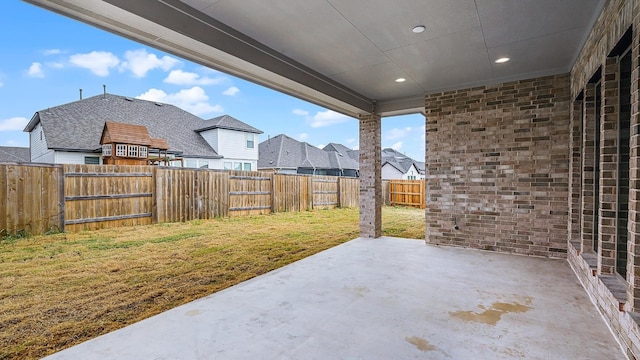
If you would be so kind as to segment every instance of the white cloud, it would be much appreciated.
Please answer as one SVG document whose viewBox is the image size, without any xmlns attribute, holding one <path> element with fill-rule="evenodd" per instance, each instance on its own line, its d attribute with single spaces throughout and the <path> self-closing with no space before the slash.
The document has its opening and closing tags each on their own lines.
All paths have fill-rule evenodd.
<svg viewBox="0 0 640 360">
<path fill-rule="evenodd" d="M 60 62 L 48 62 L 47 61 L 46 66 L 51 68 L 58 69 L 64 68 L 64 63 Z"/>
<path fill-rule="evenodd" d="M 310 120 L 310 127 L 317 128 L 329 126 L 345 122 L 350 118 L 344 115 L 331 110 L 324 111 L 318 111 Z"/>
<path fill-rule="evenodd" d="M 69 59 L 72 64 L 76 66 L 90 70 L 93 73 L 98 76 L 105 77 L 109 75 L 110 69 L 116 67 L 120 62 L 117 56 L 114 55 L 110 52 L 98 51 L 94 51 L 86 54 L 73 54 Z"/>
<path fill-rule="evenodd" d="M 159 102 L 171 104 L 199 116 L 214 113 L 221 113 L 225 110 L 219 105 L 211 105 L 209 102 L 209 98 L 203 89 L 197 86 L 189 89 L 185 89 L 173 94 L 168 94 L 162 90 L 153 88 L 142 94 L 136 97 L 140 99 Z"/>
<path fill-rule="evenodd" d="M 229 96 L 233 96 L 239 92 L 240 91 L 237 87 L 233 86 L 231 87 L 222 92 L 224 93 L 221 94 Z"/>
<path fill-rule="evenodd" d="M 402 148 L 403 144 L 403 143 L 404 142 L 400 141 L 398 142 L 397 142 L 392 145 L 391 144 L 391 148 L 397 151 L 398 151 Z"/>
<path fill-rule="evenodd" d="M 321 149 L 323 149 L 326 145 L 323 144 L 319 144 L 317 147 Z"/>
<path fill-rule="evenodd" d="M 421 139 L 424 140 L 426 139 L 426 127 L 427 126 L 423 125 L 420 127 L 421 135 Z M 422 144 L 423 148 L 425 146 L 424 141 Z"/>
<path fill-rule="evenodd" d="M 298 140 L 302 141 L 306 141 L 308 139 L 309 135 L 306 133 L 302 133 L 298 135 Z"/>
<path fill-rule="evenodd" d="M 122 70 L 128 70 L 132 72 L 135 77 L 142 78 L 150 71 L 158 68 L 167 71 L 179 64 L 180 64 L 180 61 L 174 58 L 167 56 L 163 56 L 162 58 L 158 58 L 155 54 L 149 53 L 144 49 L 140 49 L 138 50 L 132 50 L 125 52 L 124 58 L 125 58 L 120 68 Z"/>
<path fill-rule="evenodd" d="M 38 62 L 33 62 L 29 68 L 28 71 L 28 75 L 29 77 L 38 78 L 44 78 L 44 73 L 42 69 L 42 64 Z"/>
<path fill-rule="evenodd" d="M 43 54 L 46 56 L 61 54 L 62 51 L 59 49 L 48 49 L 43 51 Z"/>
<path fill-rule="evenodd" d="M 0 87 L 2 87 L 4 85 L 3 82 L 0 81 Z"/>
<path fill-rule="evenodd" d="M 29 120 L 27 118 L 21 117 L 14 117 L 8 119 L 0 120 L 0 131 L 8 131 L 23 130 L 26 126 Z"/>
<path fill-rule="evenodd" d="M 197 85 L 206 85 L 219 84 L 226 80 L 226 77 L 219 76 L 214 78 L 200 75 L 196 73 L 192 72 L 186 72 L 179 69 L 177 70 L 172 70 L 164 81 L 166 83 L 177 85 L 184 85 L 188 86 Z"/>
<path fill-rule="evenodd" d="M 293 114 L 301 116 L 307 116 L 309 114 L 308 111 L 307 111 L 300 109 L 294 109 L 292 112 Z"/>
<path fill-rule="evenodd" d="M 404 128 L 394 128 L 390 130 L 389 131 L 386 136 L 386 139 L 390 140 L 399 139 L 405 137 L 410 134 L 413 129 L 411 128 L 413 127 L 406 127 Z"/>
<path fill-rule="evenodd" d="M 356 139 L 354 138 L 348 138 L 350 139 L 346 139 L 345 141 L 347 144 L 351 144 L 356 142 Z"/>
</svg>

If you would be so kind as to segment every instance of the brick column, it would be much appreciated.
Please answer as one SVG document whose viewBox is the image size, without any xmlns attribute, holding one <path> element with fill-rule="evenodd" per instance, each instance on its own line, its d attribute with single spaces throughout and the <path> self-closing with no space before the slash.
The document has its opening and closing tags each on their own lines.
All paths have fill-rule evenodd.
<svg viewBox="0 0 640 360">
<path fill-rule="evenodd" d="M 594 197 L 595 191 L 594 187 L 595 153 L 595 84 L 589 83 L 585 86 L 584 93 L 583 111 L 582 158 L 582 224 L 581 228 L 582 238 L 582 252 L 592 252 L 594 249 L 594 241 L 598 241 L 597 229 L 594 229 Z"/>
<path fill-rule="evenodd" d="M 636 27 L 640 25 L 640 15 L 637 15 L 634 21 L 634 26 L 632 46 L 632 54 L 633 60 L 632 64 L 631 87 L 631 118 L 630 125 L 631 129 L 630 148 L 630 176 L 629 203 L 628 244 L 627 275 L 628 279 L 627 296 L 627 301 L 633 311 L 640 312 L 640 276 L 636 277 L 636 273 L 640 274 L 640 261 L 636 262 L 635 260 L 640 258 L 640 246 L 636 246 L 640 243 L 640 156 L 639 152 L 640 142 L 640 34 Z"/>
<path fill-rule="evenodd" d="M 602 87 L 602 114 L 600 146 L 601 150 L 600 163 L 601 168 L 600 177 L 600 224 L 598 234 L 600 240 L 598 266 L 602 274 L 615 274 L 617 222 L 617 194 L 618 140 L 619 94 L 619 74 L 617 58 L 607 58 L 604 68 Z"/>
<path fill-rule="evenodd" d="M 582 127 L 583 115 L 582 111 L 583 103 L 583 99 L 575 100 L 571 109 L 571 125 L 570 129 L 571 153 L 570 161 L 569 204 L 569 208 L 570 214 L 568 223 L 569 235 L 569 242 L 574 244 L 574 246 L 579 253 L 583 252 L 580 232 L 581 218 L 581 185 Z"/>
<path fill-rule="evenodd" d="M 382 199 L 381 158 L 381 117 L 377 114 L 359 115 L 360 166 L 360 237 L 376 238 L 381 236 L 381 229 L 382 217 L 381 213 Z"/>
</svg>

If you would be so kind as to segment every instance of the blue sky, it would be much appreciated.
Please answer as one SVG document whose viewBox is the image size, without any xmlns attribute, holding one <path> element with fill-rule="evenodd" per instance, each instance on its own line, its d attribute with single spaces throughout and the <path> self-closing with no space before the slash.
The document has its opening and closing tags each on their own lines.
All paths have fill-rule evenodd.
<svg viewBox="0 0 640 360">
<path fill-rule="evenodd" d="M 352 148 L 358 148 L 358 121 L 310 103 L 199 65 L 18 0 L 4 0 L 0 19 L 0 146 L 28 146 L 28 134 L 21 131 L 36 111 L 78 100 L 80 88 L 84 98 L 101 94 L 106 84 L 108 93 L 170 103 L 205 119 L 227 114 L 247 123 L 263 131 L 260 142 L 282 133 L 315 146 L 323 146 L 330 142 L 341 143 Z M 417 160 L 424 160 L 424 116 L 412 115 L 382 118 L 382 147 L 391 147 Z"/>
</svg>

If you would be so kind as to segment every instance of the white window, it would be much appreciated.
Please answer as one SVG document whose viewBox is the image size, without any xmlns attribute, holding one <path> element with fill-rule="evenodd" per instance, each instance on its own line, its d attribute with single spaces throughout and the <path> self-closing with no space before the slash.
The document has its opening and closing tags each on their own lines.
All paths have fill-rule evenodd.
<svg viewBox="0 0 640 360">
<path fill-rule="evenodd" d="M 242 169 L 242 163 L 240 162 L 234 162 L 234 170 L 238 170 L 241 171 Z"/>
<path fill-rule="evenodd" d="M 255 148 L 254 147 L 254 135 L 252 134 L 247 134 L 246 137 L 246 148 L 251 149 Z"/>
<path fill-rule="evenodd" d="M 232 162 L 226 161 L 224 163 L 224 169 L 226 170 L 230 170 L 234 167 L 232 167 Z"/>
<path fill-rule="evenodd" d="M 128 148 L 128 157 L 138 157 L 138 146 L 136 145 L 129 145 Z"/>
<path fill-rule="evenodd" d="M 127 145 L 121 144 L 116 144 L 116 156 L 121 157 L 126 157 L 127 155 Z"/>
<path fill-rule="evenodd" d="M 244 171 L 251 171 L 251 163 L 244 163 Z"/>
<path fill-rule="evenodd" d="M 112 154 L 112 144 L 103 144 L 102 147 L 102 155 L 105 156 L 111 156 Z"/>
<path fill-rule="evenodd" d="M 139 157 L 142 158 L 147 158 L 148 154 L 148 148 L 145 146 L 140 146 L 139 149 Z"/>
</svg>

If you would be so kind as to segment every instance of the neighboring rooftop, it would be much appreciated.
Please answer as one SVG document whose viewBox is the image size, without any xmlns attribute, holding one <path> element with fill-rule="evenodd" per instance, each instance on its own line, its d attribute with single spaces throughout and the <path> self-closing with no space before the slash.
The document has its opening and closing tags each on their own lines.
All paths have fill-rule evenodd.
<svg viewBox="0 0 640 360">
<path fill-rule="evenodd" d="M 208 123 L 206 127 L 197 130 L 195 130 L 199 132 L 217 128 L 221 129 L 234 130 L 252 133 L 258 134 L 262 134 L 263 132 L 247 124 L 228 115 L 223 115 L 205 121 Z"/>
<path fill-rule="evenodd" d="M 227 115 L 208 120 L 203 119 L 173 105 L 115 95 L 108 93 L 37 111 L 23 131 L 29 132 L 40 122 L 43 127 L 47 144 L 50 149 L 84 151 L 98 151 L 103 128 L 106 121 L 145 126 L 151 138 L 166 139 L 170 153 L 208 158 L 217 158 L 221 157 L 198 132 L 210 128 L 225 128 L 261 134 L 261 131 Z"/>
<path fill-rule="evenodd" d="M 382 150 L 381 158 L 382 156 L 382 167 L 387 163 L 399 170 L 401 172 L 406 174 L 413 164 L 419 172 L 424 173 L 425 167 L 424 162 L 419 162 L 391 148 L 386 148 Z"/>
<path fill-rule="evenodd" d="M 30 162 L 30 149 L 27 147 L 16 147 L 0 146 L 0 163 L 5 162 Z"/>
<path fill-rule="evenodd" d="M 281 134 L 259 143 L 259 153 L 258 168 L 285 168 L 292 169 L 303 168 L 326 169 L 359 169 L 359 165 L 358 161 L 334 151 L 326 151 L 305 142 L 301 142 L 283 134 Z"/>
<path fill-rule="evenodd" d="M 359 161 L 359 150 L 354 150 L 342 144 L 336 143 L 330 143 L 324 147 L 323 150 L 336 152 L 345 156 L 349 156 L 351 158 L 356 161 Z"/>
</svg>

